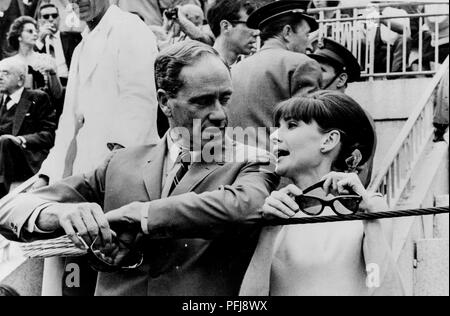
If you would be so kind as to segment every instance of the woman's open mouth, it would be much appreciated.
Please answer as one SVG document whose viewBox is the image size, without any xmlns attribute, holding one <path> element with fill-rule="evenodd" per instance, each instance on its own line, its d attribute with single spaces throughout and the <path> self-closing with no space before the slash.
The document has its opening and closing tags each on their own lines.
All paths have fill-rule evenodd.
<svg viewBox="0 0 450 316">
<path fill-rule="evenodd" d="M 275 154 L 278 160 L 284 157 L 286 157 L 290 155 L 290 152 L 287 150 L 281 149 L 277 149 L 275 152 Z"/>
</svg>

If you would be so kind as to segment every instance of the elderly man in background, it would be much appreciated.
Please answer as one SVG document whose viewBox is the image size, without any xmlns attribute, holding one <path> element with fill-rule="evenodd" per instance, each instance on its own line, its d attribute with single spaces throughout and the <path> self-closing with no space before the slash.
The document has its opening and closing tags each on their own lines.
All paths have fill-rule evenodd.
<svg viewBox="0 0 450 316">
<path fill-rule="evenodd" d="M 255 11 L 255 5 L 247 0 L 217 0 L 209 9 L 207 15 L 207 19 L 213 33 L 216 38 L 214 47 L 230 67 L 235 64 L 241 55 L 249 55 L 256 50 L 257 37 L 260 31 L 256 29 L 251 29 L 246 25 L 249 15 Z"/>
<path fill-rule="evenodd" d="M 13 57 L 0 61 L 0 199 L 8 193 L 12 183 L 18 181 L 24 181 L 33 176 L 39 169 L 43 161 L 47 156 L 54 143 L 56 124 L 56 113 L 48 97 L 44 92 L 31 90 L 24 88 L 27 71 L 27 66 Z"/>
<path fill-rule="evenodd" d="M 0 214 L 0 225 L 4 227 L 17 226 L 18 230 L 8 236 L 14 239 L 45 239 L 66 232 L 78 246 L 82 244 L 75 231 L 90 245 L 97 239 L 104 245 L 99 250 L 110 260 L 110 265 L 95 265 L 102 270 L 111 272 L 99 274 L 96 290 L 97 295 L 164 296 L 236 296 L 258 238 L 259 226 L 250 225 L 260 218 L 259 210 L 265 199 L 278 184 L 278 178 L 274 173 L 274 165 L 269 153 L 230 141 L 224 135 L 227 119 L 225 110 L 233 90 L 229 69 L 212 48 L 199 42 L 190 41 L 177 44 L 162 52 L 155 63 L 159 104 L 170 123 L 170 130 L 158 144 L 116 151 L 94 172 L 72 177 L 45 189 L 17 197 L 5 206 Z M 120 269 L 133 263 L 134 271 Z M 115 246 L 113 251 L 106 246 L 112 241 Z M 117 238 L 112 237 L 110 226 L 117 234 Z"/>
<path fill-rule="evenodd" d="M 79 7 L 80 19 L 87 22 L 88 28 L 82 41 L 75 50 L 70 71 L 63 112 L 59 124 L 54 148 L 40 170 L 40 180 L 36 187 L 40 187 L 49 181 L 53 183 L 65 177 L 94 169 L 98 165 L 109 155 L 110 149 L 120 147 L 130 147 L 154 142 L 158 140 L 156 129 L 157 104 L 154 77 L 154 63 L 157 53 L 156 39 L 152 32 L 137 16 L 124 12 L 116 6 L 110 4 L 109 0 L 78 0 L 72 2 Z M 82 286 L 78 289 L 71 289 L 66 293 L 72 295 L 90 295 L 94 286 L 87 286 L 88 290 L 83 289 L 84 282 L 95 286 L 95 276 L 83 278 L 91 272 L 87 269 L 81 277 Z M 47 270 L 58 270 L 53 267 Z"/>
</svg>

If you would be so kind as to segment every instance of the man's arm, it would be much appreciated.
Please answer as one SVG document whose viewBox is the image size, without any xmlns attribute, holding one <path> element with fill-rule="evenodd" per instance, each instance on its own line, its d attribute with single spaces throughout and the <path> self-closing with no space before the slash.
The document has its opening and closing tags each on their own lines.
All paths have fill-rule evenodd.
<svg viewBox="0 0 450 316">
<path fill-rule="evenodd" d="M 200 238 L 207 239 L 219 235 L 234 225 L 252 223 L 260 218 L 259 209 L 263 204 L 265 199 L 278 185 L 279 179 L 273 172 L 273 164 L 265 165 L 261 163 L 251 163 L 244 167 L 232 185 L 218 185 L 218 189 L 213 191 L 199 194 L 193 192 L 145 203 L 136 203 L 106 214 L 110 224 L 123 221 L 132 222 L 141 222 L 144 232 L 151 238 L 159 239 L 164 238 Z"/>
<path fill-rule="evenodd" d="M 70 235 L 75 244 L 80 245 L 78 238 L 74 237 L 75 229 L 86 241 L 90 241 L 101 231 L 105 241 L 110 237 L 109 226 L 103 213 L 102 208 L 104 202 L 105 178 L 107 169 L 115 154 L 114 152 L 103 165 L 92 173 L 82 176 L 76 176 L 68 178 L 51 186 L 32 193 L 20 195 L 0 207 L 0 231 L 7 237 L 12 240 L 28 241 L 52 238 L 66 234 Z M 43 231 L 48 233 L 42 234 L 37 231 Z"/>
<path fill-rule="evenodd" d="M 212 32 L 209 34 L 202 29 L 203 28 L 198 27 L 191 21 L 186 17 L 182 10 L 178 10 L 178 17 L 175 21 L 180 27 L 180 28 L 190 39 L 199 41 L 212 46 L 215 40 L 212 34 Z"/>
</svg>

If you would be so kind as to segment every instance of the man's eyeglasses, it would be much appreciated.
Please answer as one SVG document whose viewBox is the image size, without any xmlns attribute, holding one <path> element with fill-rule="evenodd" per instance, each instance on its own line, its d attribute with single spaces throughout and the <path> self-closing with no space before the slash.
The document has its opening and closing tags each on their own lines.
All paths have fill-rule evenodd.
<svg viewBox="0 0 450 316">
<path fill-rule="evenodd" d="M 44 20 L 49 20 L 50 18 L 50 17 L 54 19 L 57 19 L 59 16 L 60 15 L 56 13 L 54 14 L 43 14 L 42 17 Z"/>
<path fill-rule="evenodd" d="M 297 197 L 296 202 L 299 206 L 301 211 L 306 214 L 312 216 L 318 216 L 322 214 L 324 210 L 327 206 L 331 208 L 338 216 L 342 215 L 346 215 L 355 214 L 359 211 L 359 206 L 362 201 L 362 197 L 358 195 L 354 194 L 344 195 L 337 196 L 329 200 L 325 200 L 317 197 L 306 194 L 316 189 L 323 187 L 325 181 L 322 181 L 310 187 L 309 187 L 303 191 L 303 195 Z"/>
<path fill-rule="evenodd" d="M 88 250 L 89 260 L 89 264 L 93 270 L 97 272 L 110 273 L 121 271 L 128 271 L 133 270 L 139 268 L 143 264 L 144 260 L 144 256 L 142 252 L 131 250 L 124 261 L 119 265 L 115 265 L 111 263 L 107 256 L 102 253 L 100 249 L 97 248 L 98 240 L 98 236 L 91 245 L 92 246 L 87 246 L 81 237 L 80 239 L 84 244 Z M 121 243 L 118 240 L 117 243 Z"/>
</svg>

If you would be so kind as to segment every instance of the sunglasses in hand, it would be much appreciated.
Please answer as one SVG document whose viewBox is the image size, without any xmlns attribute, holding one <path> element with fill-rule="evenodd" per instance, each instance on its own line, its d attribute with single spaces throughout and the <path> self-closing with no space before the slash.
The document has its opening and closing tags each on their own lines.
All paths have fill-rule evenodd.
<svg viewBox="0 0 450 316">
<path fill-rule="evenodd" d="M 340 195 L 328 200 L 325 200 L 315 196 L 306 194 L 318 188 L 322 188 L 325 182 L 326 181 L 322 181 L 309 187 L 303 191 L 303 195 L 299 196 L 294 199 L 299 206 L 301 211 L 306 214 L 312 216 L 317 216 L 321 215 L 326 207 L 330 207 L 334 213 L 338 215 L 338 216 L 356 214 L 359 210 L 360 203 L 362 202 L 362 197 L 356 194 Z"/>
<path fill-rule="evenodd" d="M 88 248 L 88 260 L 91 268 L 97 272 L 110 273 L 122 271 L 130 271 L 138 268 L 144 263 L 144 256 L 142 252 L 127 247 L 117 239 L 119 238 L 113 238 L 114 249 L 109 249 L 106 254 L 103 249 L 100 248 L 99 236 L 94 241 Z M 119 252 L 125 252 L 126 254 L 119 264 L 115 263 L 115 258 Z M 114 253 L 114 256 L 110 255 Z"/>
</svg>

